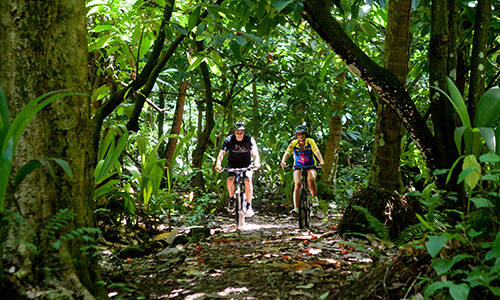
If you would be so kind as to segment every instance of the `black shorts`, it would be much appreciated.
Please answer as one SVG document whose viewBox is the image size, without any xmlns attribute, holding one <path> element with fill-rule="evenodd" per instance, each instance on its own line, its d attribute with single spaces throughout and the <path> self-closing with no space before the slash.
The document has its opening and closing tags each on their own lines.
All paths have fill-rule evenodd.
<svg viewBox="0 0 500 300">
<path fill-rule="evenodd" d="M 311 165 L 313 166 L 306 166 L 298 168 L 299 167 L 294 166 L 294 170 L 297 170 L 306 169 L 307 171 L 311 169 L 317 169 L 316 165 Z"/>
</svg>

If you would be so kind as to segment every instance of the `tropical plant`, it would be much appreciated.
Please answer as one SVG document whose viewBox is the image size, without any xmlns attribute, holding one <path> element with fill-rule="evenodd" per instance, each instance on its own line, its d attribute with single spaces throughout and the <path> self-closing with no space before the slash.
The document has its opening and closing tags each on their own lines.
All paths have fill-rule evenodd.
<svg viewBox="0 0 500 300">
<path fill-rule="evenodd" d="M 146 212 L 151 212 L 149 203 L 153 196 L 156 200 L 160 194 L 160 184 L 165 174 L 164 171 L 166 159 L 158 159 L 158 149 L 165 137 L 162 137 L 155 146 L 150 146 L 147 139 L 144 135 L 136 134 L 132 136 L 137 145 L 138 154 L 140 159 L 139 166 L 126 166 L 132 177 L 127 184 L 128 187 L 132 187 L 138 197 L 136 200 L 140 208 L 141 208 Z M 128 188 L 126 192 L 132 192 Z"/>
<path fill-rule="evenodd" d="M 485 242 L 480 245 L 478 250 L 472 242 L 472 240 L 482 234 L 471 229 L 466 230 L 462 225 L 458 225 L 457 229 L 461 230 L 461 233 L 445 233 L 429 236 L 425 245 L 430 255 L 434 258 L 432 266 L 437 275 L 433 278 L 425 279 L 420 283 L 431 283 L 426 286 L 424 293 L 425 300 L 429 298 L 440 289 L 448 288 L 450 296 L 455 300 L 462 300 L 467 299 L 469 294 L 472 289 L 481 287 L 494 296 L 500 297 L 500 288 L 494 282 L 500 280 L 500 231 L 496 236 L 493 242 Z M 442 254 L 439 258 L 437 256 L 447 243 L 451 243 L 451 241 L 470 247 L 473 251 L 474 255 L 463 253 L 451 255 Z M 475 263 L 460 264 L 458 263 L 463 260 L 475 261 Z"/>
<path fill-rule="evenodd" d="M 56 91 L 48 93 L 33 100 L 16 115 L 11 123 L 10 120 L 8 104 L 3 90 L 0 86 L 0 172 L 2 175 L 0 178 L 0 257 L 2 256 L 3 248 L 3 243 L 6 237 L 6 232 L 8 221 L 5 215 L 4 201 L 8 186 L 10 182 L 10 177 L 15 153 L 19 139 L 30 121 L 39 111 L 52 102 L 58 99 L 71 95 L 79 95 L 65 91 Z M 68 174 L 72 178 L 72 172 L 67 162 L 59 159 L 50 158 L 34 160 L 24 165 L 18 172 L 14 181 L 14 188 L 17 188 L 26 176 L 34 170 L 43 164 L 47 165 L 50 174 L 55 180 L 55 176 L 49 162 L 53 161 L 59 164 Z M 4 278 L 2 262 L 0 263 L 0 280 Z"/>
<path fill-rule="evenodd" d="M 481 167 L 477 159 L 486 152 L 500 154 L 500 147 L 496 147 L 496 142 L 500 136 L 500 127 L 497 128 L 495 133 L 494 125 L 500 117 L 500 88 L 493 88 L 485 92 L 478 102 L 476 113 L 474 120 L 474 124 L 471 124 L 467 109 L 465 102 L 457 88 L 451 79 L 447 77 L 450 96 L 440 90 L 451 102 L 462 122 L 462 126 L 455 129 L 454 137 L 456 146 L 459 152 L 462 153 L 462 142 L 465 145 L 464 154 L 457 159 L 453 165 L 448 175 L 447 181 L 449 181 L 453 170 L 459 161 L 463 159 L 462 170 L 459 176 L 458 183 L 463 181 L 468 189 L 468 200 L 466 213 L 470 213 L 470 204 L 472 195 L 472 191 L 476 188 L 481 176 Z"/>
<path fill-rule="evenodd" d="M 0 168 L 2 175 L 0 179 L 0 214 L 4 213 L 4 198 L 6 193 L 10 178 L 14 156 L 18 142 L 24 130 L 30 121 L 39 111 L 52 102 L 61 98 L 72 95 L 82 95 L 75 93 L 70 93 L 64 90 L 51 92 L 37 98 L 32 101 L 18 113 L 12 122 L 10 122 L 8 104 L 2 88 L 0 88 Z M 27 174 L 35 169 L 42 164 L 43 160 L 39 160 L 34 162 L 30 162 L 25 168 L 21 169 L 20 175 L 16 179 L 17 184 L 24 179 Z M 44 161 L 54 161 L 62 166 L 70 174 L 72 173 L 66 163 L 61 160 L 55 159 L 47 159 Z"/>
<path fill-rule="evenodd" d="M 99 147 L 97 159 L 98 162 L 94 171 L 94 183 L 95 187 L 94 196 L 94 200 L 119 188 L 115 186 L 119 181 L 110 179 L 115 175 L 121 176 L 121 166 L 119 159 L 122 154 L 129 136 L 127 129 L 122 125 L 110 127 Z M 117 142 L 117 136 L 119 137 Z"/>
</svg>

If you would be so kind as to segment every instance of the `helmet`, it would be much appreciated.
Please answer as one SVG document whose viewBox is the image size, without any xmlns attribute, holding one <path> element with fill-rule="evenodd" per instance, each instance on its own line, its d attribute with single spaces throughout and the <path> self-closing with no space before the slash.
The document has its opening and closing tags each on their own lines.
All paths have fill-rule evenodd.
<svg viewBox="0 0 500 300">
<path fill-rule="evenodd" d="M 234 123 L 233 128 L 236 130 L 245 130 L 245 123 L 241 121 L 238 121 Z"/>
<path fill-rule="evenodd" d="M 299 125 L 295 127 L 295 134 L 305 132 L 303 133 L 307 132 L 307 129 L 305 125 Z"/>
</svg>

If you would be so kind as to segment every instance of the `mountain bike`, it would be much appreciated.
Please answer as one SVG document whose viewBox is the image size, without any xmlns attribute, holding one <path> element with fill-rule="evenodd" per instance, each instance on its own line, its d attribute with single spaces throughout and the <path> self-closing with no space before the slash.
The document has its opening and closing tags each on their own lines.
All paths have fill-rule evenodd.
<svg viewBox="0 0 500 300">
<path fill-rule="evenodd" d="M 246 196 L 244 190 L 244 173 L 253 169 L 253 165 L 245 168 L 225 168 L 221 171 L 227 172 L 231 172 L 235 173 L 235 182 L 234 180 L 235 188 L 235 192 L 234 196 L 236 204 L 236 211 L 235 216 L 236 220 L 237 228 L 239 228 L 245 225 L 245 213 L 244 209 L 246 202 Z"/>
<path fill-rule="evenodd" d="M 318 169 L 318 166 L 308 166 L 304 167 L 298 166 L 294 168 L 301 171 L 301 183 L 298 195 L 299 196 L 298 203 L 298 211 L 299 229 L 309 228 L 310 224 L 312 205 L 312 196 L 306 184 L 307 180 L 307 171 L 312 168 Z M 287 164 L 287 168 L 293 169 L 293 166 Z"/>
</svg>

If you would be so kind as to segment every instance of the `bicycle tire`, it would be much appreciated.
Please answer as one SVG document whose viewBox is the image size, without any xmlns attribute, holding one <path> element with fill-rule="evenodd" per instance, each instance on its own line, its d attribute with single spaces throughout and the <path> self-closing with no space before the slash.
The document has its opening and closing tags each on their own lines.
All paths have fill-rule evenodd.
<svg viewBox="0 0 500 300">
<path fill-rule="evenodd" d="M 246 222 L 245 217 L 246 199 L 246 195 L 242 190 L 241 195 L 241 203 L 240 201 L 241 207 L 241 211 L 240 226 L 244 226 Z"/>
<path fill-rule="evenodd" d="M 237 228 L 238 228 L 242 227 L 245 223 L 245 215 L 243 211 L 244 206 L 243 205 L 244 198 L 244 194 L 240 192 L 236 192 L 235 194 L 236 202 L 236 210 L 235 215 Z"/>
<path fill-rule="evenodd" d="M 305 213 L 304 200 L 304 196 L 303 194 L 304 188 L 301 187 L 299 190 L 298 209 L 299 228 L 300 229 L 304 229 L 305 227 Z"/>
<path fill-rule="evenodd" d="M 306 195 L 305 201 L 303 201 L 305 205 L 304 222 L 305 227 L 309 229 L 310 227 L 311 214 L 310 216 L 311 209 L 311 198 L 307 196 Z"/>
</svg>

